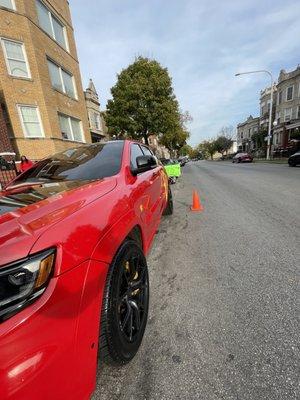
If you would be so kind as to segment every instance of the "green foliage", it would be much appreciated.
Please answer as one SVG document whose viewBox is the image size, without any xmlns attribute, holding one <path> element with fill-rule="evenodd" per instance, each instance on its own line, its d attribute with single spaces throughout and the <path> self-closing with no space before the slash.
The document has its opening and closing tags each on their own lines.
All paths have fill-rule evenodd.
<svg viewBox="0 0 300 400">
<path fill-rule="evenodd" d="M 203 155 L 201 151 L 198 146 L 195 148 L 193 148 L 189 155 L 191 159 L 196 158 L 203 158 Z"/>
<path fill-rule="evenodd" d="M 296 128 L 293 132 L 290 133 L 290 139 L 295 139 L 299 140 L 300 138 L 300 133 L 299 129 Z"/>
<path fill-rule="evenodd" d="M 148 143 L 148 136 L 152 134 L 157 134 L 161 143 L 170 149 L 177 149 L 182 147 L 188 138 L 188 134 L 185 130 L 182 122 L 178 104 L 172 88 L 172 82 L 167 69 L 162 67 L 157 61 L 146 58 L 139 57 L 118 75 L 117 84 L 111 89 L 112 99 L 108 101 L 105 119 L 110 134 L 114 134 L 118 137 L 129 137 L 137 139 L 144 138 L 146 143 Z"/>
<path fill-rule="evenodd" d="M 160 139 L 160 143 L 167 147 L 168 149 L 172 151 L 181 149 L 186 143 L 186 142 L 189 137 L 189 132 L 186 131 L 179 126 L 178 127 L 173 129 L 162 135 L 161 135 Z"/>
<path fill-rule="evenodd" d="M 233 142 L 231 138 L 224 136 L 219 136 L 215 141 L 215 145 L 216 151 L 222 154 L 222 155 L 226 152 L 231 148 Z"/>
<path fill-rule="evenodd" d="M 219 150 L 217 150 L 216 141 L 214 140 L 208 141 L 206 140 L 199 144 L 197 148 L 202 154 L 204 158 L 208 158 L 209 155 L 211 159 L 213 159 L 213 155 Z"/>
<path fill-rule="evenodd" d="M 255 143 L 255 147 L 256 149 L 260 149 L 266 147 L 265 137 L 267 136 L 267 131 L 263 130 L 260 131 L 255 133 L 251 136 L 251 140 Z"/>
<path fill-rule="evenodd" d="M 182 156 L 187 156 L 191 157 L 191 155 L 193 151 L 193 149 L 190 145 L 186 144 L 182 146 L 179 152 L 179 155 Z"/>
</svg>

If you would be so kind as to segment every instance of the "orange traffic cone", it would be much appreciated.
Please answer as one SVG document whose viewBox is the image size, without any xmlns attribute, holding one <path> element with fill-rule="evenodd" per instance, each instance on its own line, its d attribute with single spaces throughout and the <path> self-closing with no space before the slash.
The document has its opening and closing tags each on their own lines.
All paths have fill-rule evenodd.
<svg viewBox="0 0 300 400">
<path fill-rule="evenodd" d="M 193 190 L 193 203 L 191 207 L 191 210 L 194 211 L 203 211 L 204 208 L 203 207 L 200 201 L 199 195 L 198 194 L 196 190 Z"/>
</svg>

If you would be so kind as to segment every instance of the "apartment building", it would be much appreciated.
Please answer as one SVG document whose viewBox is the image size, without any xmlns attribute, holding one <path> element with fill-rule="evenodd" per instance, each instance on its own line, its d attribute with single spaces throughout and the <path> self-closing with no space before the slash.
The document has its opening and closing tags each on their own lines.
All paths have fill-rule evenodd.
<svg viewBox="0 0 300 400">
<path fill-rule="evenodd" d="M 104 142 L 110 139 L 109 137 L 107 128 L 101 112 L 100 107 L 99 97 L 96 88 L 91 78 L 88 87 L 84 93 L 89 123 L 89 128 L 92 142 Z"/>
<path fill-rule="evenodd" d="M 275 152 L 289 148 L 294 146 L 294 144 L 297 140 L 296 138 L 300 139 L 300 64 L 296 69 L 290 72 L 286 72 L 285 70 L 281 70 L 279 75 L 277 87 L 277 94 L 275 122 L 273 132 L 273 152 Z"/>
<path fill-rule="evenodd" d="M 84 95 L 83 91 L 68 0 L 0 0 L 0 96 L 2 123 L 3 128 L 3 115 L 6 115 L 6 133 L 1 129 L 1 141 L 3 149 L 9 143 L 18 155 L 24 154 L 31 159 L 36 160 L 58 151 L 67 149 L 79 143 L 91 142 Z M 10 139 L 4 140 L 5 135 Z"/>
<path fill-rule="evenodd" d="M 247 119 L 247 120 L 237 125 L 237 145 L 238 151 L 243 151 L 248 152 L 252 150 L 253 150 L 254 144 L 252 140 L 252 136 L 253 134 L 258 132 L 259 130 L 259 121 L 260 121 L 259 117 L 253 117 L 251 114 Z"/>
<path fill-rule="evenodd" d="M 270 110 L 271 98 L 271 86 L 269 86 L 262 90 L 261 89 L 260 96 L 260 131 L 264 131 L 267 132 L 268 130 Z M 272 118 L 272 124 L 276 116 L 275 115 L 276 111 L 275 108 L 277 97 L 277 87 L 275 83 L 273 86 L 273 97 Z"/>
</svg>

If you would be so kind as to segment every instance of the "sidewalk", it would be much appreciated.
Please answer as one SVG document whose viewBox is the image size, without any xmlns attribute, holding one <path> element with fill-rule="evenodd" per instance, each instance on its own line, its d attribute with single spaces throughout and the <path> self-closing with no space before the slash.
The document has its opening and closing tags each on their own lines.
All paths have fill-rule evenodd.
<svg viewBox="0 0 300 400">
<path fill-rule="evenodd" d="M 287 164 L 288 162 L 288 158 L 284 158 L 280 159 L 276 159 L 272 160 L 274 159 L 269 160 L 263 159 L 254 159 L 253 161 L 256 163 L 260 163 L 281 164 Z"/>
</svg>

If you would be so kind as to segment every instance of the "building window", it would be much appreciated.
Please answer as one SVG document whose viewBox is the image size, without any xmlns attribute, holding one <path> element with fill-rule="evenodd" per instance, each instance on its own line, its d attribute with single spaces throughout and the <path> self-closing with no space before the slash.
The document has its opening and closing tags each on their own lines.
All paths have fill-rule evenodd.
<svg viewBox="0 0 300 400">
<path fill-rule="evenodd" d="M 100 115 L 97 113 L 95 112 L 91 115 L 93 115 L 93 127 L 98 130 L 101 130 L 101 126 Z"/>
<path fill-rule="evenodd" d="M 68 51 L 68 45 L 66 37 L 65 27 L 48 9 L 40 0 L 36 0 L 38 18 L 41 28 L 45 31 L 58 43 L 64 48 Z"/>
<path fill-rule="evenodd" d="M 297 119 L 300 119 L 300 106 L 298 106 L 297 111 Z"/>
<path fill-rule="evenodd" d="M 241 139 L 243 139 L 243 132 L 241 132 Z"/>
<path fill-rule="evenodd" d="M 291 120 L 292 118 L 292 108 L 286 108 L 284 111 L 284 121 L 286 122 Z"/>
<path fill-rule="evenodd" d="M 73 98 L 77 98 L 76 93 L 75 85 L 74 81 L 74 77 L 52 61 L 48 60 L 48 66 L 51 82 L 53 87 L 58 90 L 64 93 Z"/>
<path fill-rule="evenodd" d="M 74 118 L 66 115 L 60 114 L 59 115 L 59 120 L 62 137 L 63 139 L 68 140 L 82 142 L 84 141 L 83 136 L 82 124 L 80 120 Z"/>
<path fill-rule="evenodd" d="M 280 105 L 282 101 L 282 92 L 281 90 L 278 94 L 278 105 Z"/>
<path fill-rule="evenodd" d="M 18 109 L 21 121 L 24 134 L 25 137 L 30 138 L 37 138 L 44 137 L 44 133 L 40 116 L 39 111 L 37 106 L 25 105 L 18 105 Z"/>
<path fill-rule="evenodd" d="M 25 50 L 23 43 L 11 41 L 12 40 L 2 39 L 2 43 L 6 61 L 9 74 L 15 77 L 30 78 L 30 73 L 26 55 Z"/>
<path fill-rule="evenodd" d="M 0 0 L 0 7 L 4 7 L 6 8 L 15 10 L 16 8 L 15 9 L 15 4 L 14 0 Z"/>
<path fill-rule="evenodd" d="M 293 100 L 293 96 L 294 86 L 291 86 L 287 88 L 286 95 L 286 101 L 289 101 Z"/>
</svg>

